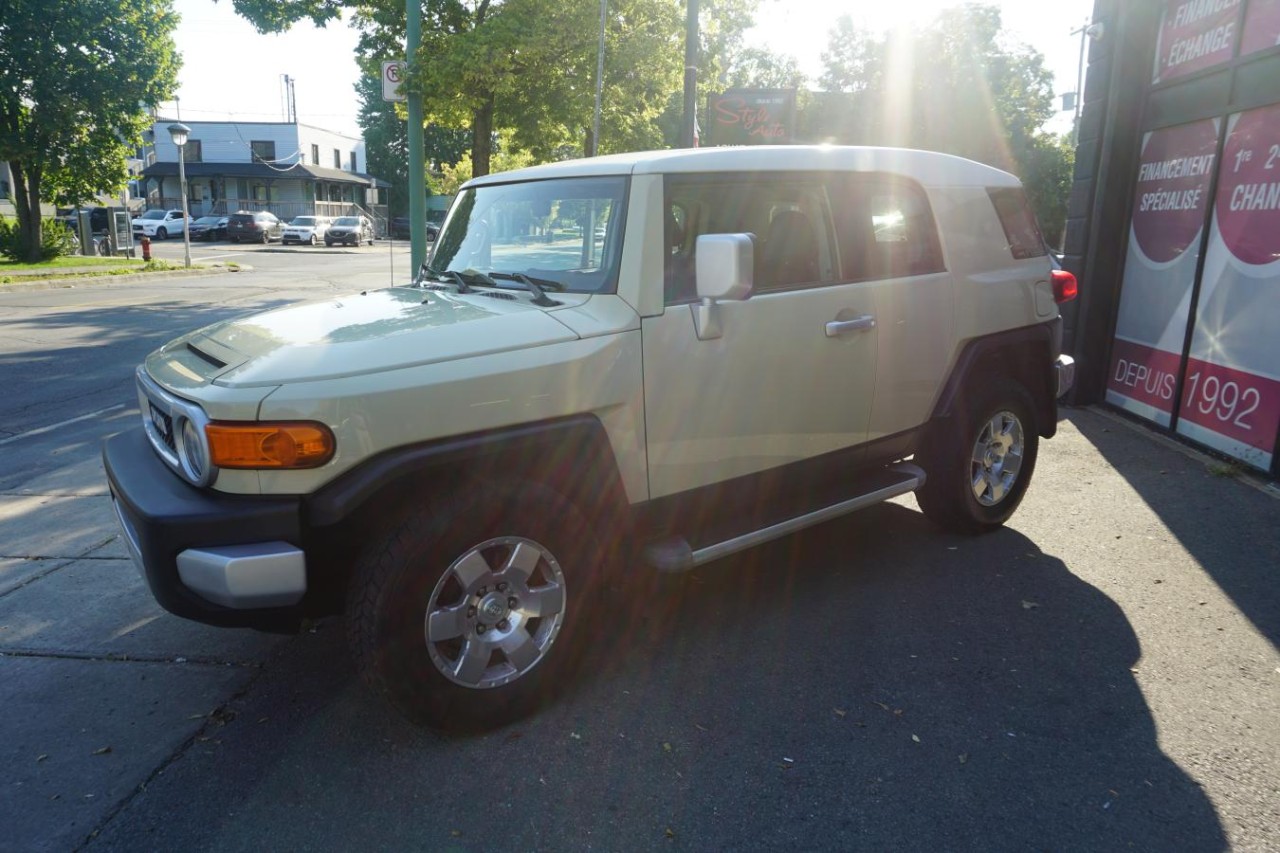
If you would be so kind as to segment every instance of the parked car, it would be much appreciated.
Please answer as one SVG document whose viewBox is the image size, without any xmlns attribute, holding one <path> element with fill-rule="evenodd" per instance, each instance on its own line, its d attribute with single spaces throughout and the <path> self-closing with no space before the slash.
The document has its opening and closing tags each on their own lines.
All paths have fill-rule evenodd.
<svg viewBox="0 0 1280 853">
<path fill-rule="evenodd" d="M 410 219 L 407 217 L 396 217 L 391 220 L 391 236 L 395 239 L 411 239 L 411 232 Z M 433 241 L 438 237 L 439 225 L 430 221 L 425 224 L 426 240 Z"/>
<path fill-rule="evenodd" d="M 320 216 L 304 215 L 295 217 L 283 230 L 282 239 L 282 244 L 299 243 L 306 243 L 313 246 L 324 239 L 332 221 L 328 217 Z"/>
<path fill-rule="evenodd" d="M 1012 516 L 1030 485 L 1041 441 L 1057 431 L 1057 400 L 1074 382 L 1074 362 L 1062 354 L 1060 305 L 1076 291 L 1071 273 L 1052 269 L 1023 188 L 1012 174 L 952 155 L 898 149 L 786 146 L 651 152 L 553 164 L 474 178 L 458 192 L 431 260 L 415 282 L 222 322 L 179 338 L 148 356 L 136 373 L 142 422 L 104 443 L 105 466 L 124 541 L 160 604 L 177 615 L 214 624 L 296 629 L 308 618 L 345 611 L 353 660 L 365 681 L 413 721 L 446 728 L 486 728 L 526 715 L 570 677 L 589 649 L 623 624 L 599 596 L 626 572 L 684 573 L 758 544 L 913 491 L 924 515 L 942 529 L 970 535 L 997 529 Z M 514 232 L 534 211 L 556 235 L 551 241 L 521 241 Z M 627 618 L 663 603 L 636 596 Z"/>
<path fill-rule="evenodd" d="M 337 243 L 357 245 L 364 241 L 373 246 L 375 236 L 372 224 L 368 218 L 363 216 L 345 216 L 336 218 L 326 232 L 324 239 L 326 246 L 331 246 Z"/>
<path fill-rule="evenodd" d="M 282 238 L 284 226 L 274 214 L 264 211 L 250 212 L 240 211 L 229 216 L 226 228 L 226 235 L 229 240 L 236 242 L 259 242 L 265 244 Z"/>
<path fill-rule="evenodd" d="M 164 240 L 171 236 L 181 236 L 185 219 L 182 210 L 163 210 L 153 209 L 145 211 L 139 218 L 132 219 L 132 230 L 135 237 L 145 236 L 157 240 Z"/>
<path fill-rule="evenodd" d="M 202 216 L 192 222 L 189 228 L 190 239 L 208 241 L 226 239 L 226 230 L 229 217 L 225 215 Z"/>
</svg>

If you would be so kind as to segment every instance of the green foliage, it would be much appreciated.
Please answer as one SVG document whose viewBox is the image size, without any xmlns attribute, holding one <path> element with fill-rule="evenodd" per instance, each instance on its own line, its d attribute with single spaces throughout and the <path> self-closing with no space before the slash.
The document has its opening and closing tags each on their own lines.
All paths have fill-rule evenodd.
<svg viewBox="0 0 1280 853">
<path fill-rule="evenodd" d="M 1008 45 L 1002 37 L 999 8 L 972 3 L 944 10 L 931 25 L 915 31 L 899 30 L 877 38 L 843 16 L 830 34 L 821 82 L 829 91 L 815 96 L 815 107 L 801 118 L 802 131 L 806 140 L 896 146 L 945 151 L 1011 171 L 1022 177 L 1047 237 L 1054 243 L 1061 234 L 1073 155 L 1061 140 L 1038 130 L 1054 113 L 1052 79 L 1041 54 L 1026 45 Z"/>
<path fill-rule="evenodd" d="M 31 260 L 42 252 L 40 205 L 43 200 L 71 208 L 92 198 L 97 192 L 116 193 L 127 180 L 125 160 L 139 144 L 148 119 L 141 104 L 153 104 L 169 98 L 176 84 L 179 61 L 171 36 L 178 20 L 168 0 L 0 0 L 0 121 L 0 159 L 10 163 L 20 239 Z"/>
<path fill-rule="evenodd" d="M 34 260 L 39 261 L 48 261 L 71 254 L 76 250 L 76 243 L 72 230 L 64 223 L 55 219 L 45 219 L 42 224 L 40 245 L 37 257 L 33 259 L 23 241 L 18 224 L 0 216 L 0 255 L 12 261 Z"/>
</svg>

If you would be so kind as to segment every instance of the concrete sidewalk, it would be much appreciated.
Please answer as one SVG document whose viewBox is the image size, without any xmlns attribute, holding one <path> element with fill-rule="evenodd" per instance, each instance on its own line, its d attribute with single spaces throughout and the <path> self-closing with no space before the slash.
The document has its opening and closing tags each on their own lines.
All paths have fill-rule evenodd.
<svg viewBox="0 0 1280 853">
<path fill-rule="evenodd" d="M 97 454 L 0 496 L 0 722 L 0 762 L 7 770 L 0 796 L 0 851 L 67 850 L 79 846 L 128 799 L 218 720 L 219 708 L 249 684 L 282 639 L 246 631 L 216 630 L 164 614 L 151 597 L 122 544 Z"/>
</svg>

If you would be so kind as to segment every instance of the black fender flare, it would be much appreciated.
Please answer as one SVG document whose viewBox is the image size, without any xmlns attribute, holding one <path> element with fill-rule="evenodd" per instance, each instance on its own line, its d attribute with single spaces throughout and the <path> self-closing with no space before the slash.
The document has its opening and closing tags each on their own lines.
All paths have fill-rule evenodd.
<svg viewBox="0 0 1280 853">
<path fill-rule="evenodd" d="M 960 352 L 935 407 L 932 420 L 949 419 L 955 412 L 961 395 L 967 383 L 980 382 L 984 370 L 996 376 L 1014 378 L 1028 390 L 1034 407 L 1039 435 L 1049 439 L 1056 434 L 1058 414 L 1054 363 L 1061 352 L 1062 329 L 1060 317 L 1052 321 L 1002 332 L 970 340 Z"/>
<path fill-rule="evenodd" d="M 399 494 L 405 489 L 419 491 L 425 477 L 432 480 L 431 486 L 445 474 L 485 477 L 517 477 L 538 480 L 561 492 L 596 522 L 613 522 L 628 505 L 614 453 L 603 425 L 595 415 L 583 414 L 404 446 L 380 453 L 341 475 L 305 499 L 304 510 L 309 526 L 317 528 L 337 525 L 361 512 L 382 496 Z"/>
</svg>

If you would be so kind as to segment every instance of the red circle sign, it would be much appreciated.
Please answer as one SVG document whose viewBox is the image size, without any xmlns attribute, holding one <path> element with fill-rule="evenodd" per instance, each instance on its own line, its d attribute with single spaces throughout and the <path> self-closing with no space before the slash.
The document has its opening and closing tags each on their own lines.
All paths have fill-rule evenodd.
<svg viewBox="0 0 1280 853">
<path fill-rule="evenodd" d="M 1208 207 L 1209 187 L 1214 170 L 1218 131 L 1212 119 L 1153 131 L 1144 145 L 1139 166 L 1137 190 L 1132 218 L 1133 231 L 1142 253 L 1153 262 L 1166 263 L 1178 257 L 1193 243 L 1202 228 Z"/>
<path fill-rule="evenodd" d="M 1218 228 L 1227 247 L 1238 260 L 1251 265 L 1264 265 L 1280 260 L 1280 105 L 1248 111 L 1240 115 L 1225 144 L 1215 207 Z"/>
</svg>

